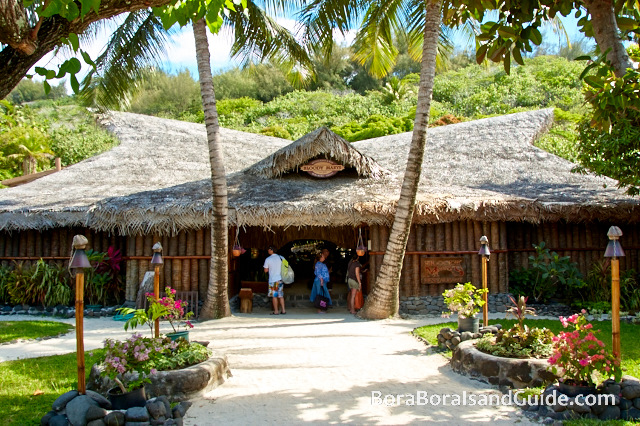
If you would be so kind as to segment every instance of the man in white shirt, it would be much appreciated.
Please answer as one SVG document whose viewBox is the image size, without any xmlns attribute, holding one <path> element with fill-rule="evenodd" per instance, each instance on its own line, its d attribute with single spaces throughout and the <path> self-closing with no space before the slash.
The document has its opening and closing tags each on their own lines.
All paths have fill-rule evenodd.
<svg viewBox="0 0 640 426">
<path fill-rule="evenodd" d="M 282 258 L 276 253 L 276 249 L 273 245 L 268 248 L 269 255 L 266 259 L 263 266 L 265 271 L 269 276 L 269 288 L 268 297 L 272 297 L 273 310 L 272 315 L 279 315 L 278 300 L 281 308 L 280 313 L 282 314 L 286 314 L 283 291 L 284 285 L 281 275 L 281 270 Z"/>
</svg>

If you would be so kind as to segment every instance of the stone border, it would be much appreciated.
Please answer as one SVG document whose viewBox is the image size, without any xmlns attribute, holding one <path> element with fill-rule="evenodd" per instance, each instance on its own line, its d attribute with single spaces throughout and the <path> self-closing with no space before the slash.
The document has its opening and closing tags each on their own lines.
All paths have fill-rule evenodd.
<svg viewBox="0 0 640 426">
<path fill-rule="evenodd" d="M 547 360 L 530 358 L 524 359 L 497 357 L 480 351 L 474 346 L 475 341 L 465 341 L 458 344 L 454 350 L 451 362 L 452 369 L 461 374 L 469 376 L 494 385 L 505 386 L 518 389 L 528 387 L 537 387 L 554 381 L 557 377 L 546 369 L 548 365 Z"/>
<path fill-rule="evenodd" d="M 213 356 L 201 363 L 183 369 L 168 371 L 160 371 L 150 377 L 151 383 L 145 383 L 145 391 L 148 398 L 158 397 L 166 394 L 172 402 L 184 401 L 207 392 L 222 384 L 231 374 L 228 364 L 227 357 L 223 356 Z M 100 368 L 94 364 L 87 382 L 87 388 L 105 395 L 109 389 L 117 385 L 107 377 L 100 377 Z"/>
</svg>

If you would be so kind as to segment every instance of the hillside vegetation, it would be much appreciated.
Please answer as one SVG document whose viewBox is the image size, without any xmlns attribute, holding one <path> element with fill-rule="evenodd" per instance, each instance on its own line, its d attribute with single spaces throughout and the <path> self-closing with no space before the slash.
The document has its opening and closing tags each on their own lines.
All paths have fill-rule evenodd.
<svg viewBox="0 0 640 426">
<path fill-rule="evenodd" d="M 220 124 L 224 127 L 294 140 L 321 126 L 327 126 L 350 142 L 412 130 L 417 96 L 418 74 L 406 74 L 402 79 L 392 77 L 375 89 L 360 94 L 348 88 L 337 90 L 326 83 L 314 91 L 293 90 L 272 68 L 262 73 L 233 70 L 214 77 L 214 81 L 220 85 L 218 103 Z M 556 125 L 538 144 L 543 149 L 574 161 L 576 157 L 576 124 L 587 111 L 583 98 L 580 76 L 584 64 L 556 56 L 539 56 L 526 61 L 526 66 L 515 67 L 508 76 L 501 68 L 470 65 L 436 75 L 430 123 L 434 126 L 527 110 L 551 107 L 556 108 Z M 0 179 L 21 175 L 30 160 L 38 171 L 52 167 L 52 157 L 61 157 L 63 166 L 72 164 L 113 147 L 118 141 L 96 126 L 92 114 L 68 96 L 56 99 L 38 100 L 17 106 L 5 100 L 0 106 Z M 173 75 L 151 69 L 124 110 L 144 114 L 203 123 L 198 84 L 187 71 Z M 19 94 L 7 99 L 38 99 L 32 82 L 26 82 L 16 89 Z M 272 93 L 252 92 L 265 85 L 267 76 L 277 83 Z M 267 97 L 272 99 L 265 103 L 258 99 Z M 233 94 L 245 94 L 237 99 Z"/>
</svg>

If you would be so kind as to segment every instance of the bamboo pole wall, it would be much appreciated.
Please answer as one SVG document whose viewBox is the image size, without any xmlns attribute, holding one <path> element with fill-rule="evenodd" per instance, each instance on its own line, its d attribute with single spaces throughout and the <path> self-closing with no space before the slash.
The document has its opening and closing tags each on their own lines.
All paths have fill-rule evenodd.
<svg viewBox="0 0 640 426">
<path fill-rule="evenodd" d="M 508 291 L 509 271 L 528 266 L 528 257 L 534 254 L 533 245 L 545 241 L 547 247 L 563 256 L 567 254 L 585 276 L 594 262 L 601 261 L 608 241 L 606 234 L 612 223 L 569 223 L 563 222 L 534 224 L 511 222 L 507 223 L 466 220 L 447 223 L 415 225 L 411 228 L 401 279 L 400 296 L 425 295 L 440 295 L 455 284 L 422 284 L 422 257 L 463 257 L 467 280 L 480 287 L 480 260 L 476 253 L 479 248 L 479 238 L 487 234 L 492 253 L 489 265 L 489 286 L 491 293 Z M 209 228 L 180 233 L 174 237 L 142 236 L 125 237 L 79 228 L 67 228 L 42 231 L 0 232 L 0 263 L 8 267 L 16 257 L 26 265 L 33 264 L 38 257 L 69 257 L 73 234 L 83 234 L 90 239 L 89 249 L 105 252 L 111 245 L 120 249 L 122 256 L 152 256 L 151 247 L 155 241 L 162 241 L 164 256 L 187 256 L 187 258 L 166 259 L 161 270 L 161 283 L 182 290 L 198 291 L 201 299 L 205 298 L 209 280 L 209 262 L 211 237 Z M 357 227 L 327 228 L 315 227 L 306 229 L 290 228 L 273 232 L 255 228 L 240 229 L 240 242 L 245 248 L 254 247 L 263 248 L 272 243 L 280 246 L 297 239 L 325 239 L 345 247 L 354 247 L 357 239 Z M 639 270 L 640 225 L 623 225 L 621 242 L 627 256 L 620 259 L 621 272 L 631 269 Z M 126 300 L 135 300 L 138 287 L 145 273 L 150 270 L 149 259 L 128 259 L 124 268 L 127 285 Z M 364 229 L 363 239 L 371 239 L 371 252 L 384 253 L 389 235 L 389 228 L 377 224 Z M 370 255 L 369 286 L 373 285 L 383 258 L 382 254 Z M 431 254 L 410 254 L 430 251 Z M 439 251 L 448 253 L 432 254 Z"/>
</svg>

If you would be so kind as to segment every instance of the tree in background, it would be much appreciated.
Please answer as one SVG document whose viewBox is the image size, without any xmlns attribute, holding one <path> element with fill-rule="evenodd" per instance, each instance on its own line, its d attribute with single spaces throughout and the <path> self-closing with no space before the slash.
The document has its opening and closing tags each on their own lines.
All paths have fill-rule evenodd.
<svg viewBox="0 0 640 426">
<path fill-rule="evenodd" d="M 42 83 L 28 79 L 23 79 L 11 92 L 6 99 L 15 104 L 20 104 L 39 100 L 52 99 L 60 99 L 67 96 L 65 84 L 65 81 L 61 81 L 58 85 L 52 86 L 50 92 L 46 94 Z"/>
</svg>

